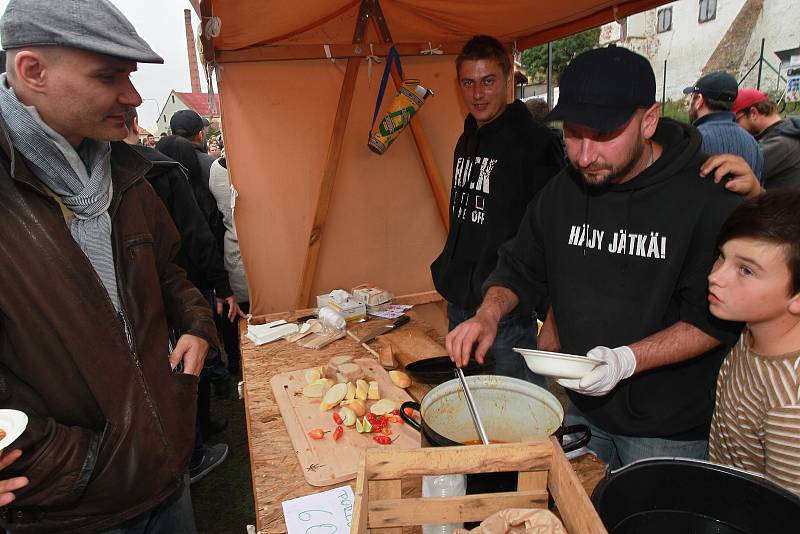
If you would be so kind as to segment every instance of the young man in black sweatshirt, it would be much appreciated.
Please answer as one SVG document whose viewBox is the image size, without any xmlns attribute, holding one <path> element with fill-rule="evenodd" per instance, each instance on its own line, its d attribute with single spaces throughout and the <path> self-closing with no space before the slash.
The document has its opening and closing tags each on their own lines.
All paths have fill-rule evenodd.
<svg viewBox="0 0 800 534">
<path fill-rule="evenodd" d="M 481 301 L 483 282 L 496 265 L 498 248 L 504 242 L 514 237 L 529 201 L 563 165 L 564 158 L 559 142 L 549 129 L 534 119 L 521 101 L 508 104 L 509 89 L 513 86 L 510 55 L 494 37 L 477 35 L 466 44 L 456 61 L 456 68 L 464 102 L 469 112 L 454 153 L 453 176 L 450 203 L 450 229 L 442 252 L 430 267 L 435 287 L 448 301 L 449 329 L 472 317 Z M 525 379 L 546 387 L 546 378 L 532 374 L 520 356 L 511 351 L 512 347 L 536 348 L 535 301 L 524 299 L 499 325 L 497 336 L 485 346 L 496 362 L 493 373 Z"/>
<path fill-rule="evenodd" d="M 450 333 L 446 342 L 452 359 L 461 366 L 469 360 L 471 346 L 478 341 L 477 359 L 483 358 L 482 343 L 493 336 L 498 320 L 520 301 L 545 294 L 551 304 L 539 340 L 540 348 L 586 355 L 605 363 L 579 380 L 560 380 L 572 400 L 566 422 L 586 422 L 592 430 L 591 448 L 612 467 L 652 456 L 705 457 L 717 373 L 727 348 L 736 341 L 741 325 L 716 320 L 708 312 L 707 276 L 713 263 L 715 237 L 725 218 L 740 201 L 738 196 L 698 174 L 705 157 L 700 149 L 701 137 L 695 128 L 659 117 L 653 70 L 645 58 L 623 48 L 611 47 L 585 53 L 572 60 L 561 78 L 559 103 L 548 118 L 564 121 L 565 143 L 571 165 L 548 183 L 529 206 L 515 240 L 502 247 L 497 268 L 483 285 L 487 292 L 475 317 Z"/>
</svg>

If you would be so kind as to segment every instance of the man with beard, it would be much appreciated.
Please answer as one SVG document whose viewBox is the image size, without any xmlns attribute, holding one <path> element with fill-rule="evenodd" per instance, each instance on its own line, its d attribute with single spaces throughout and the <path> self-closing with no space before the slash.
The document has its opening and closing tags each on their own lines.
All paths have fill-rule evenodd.
<svg viewBox="0 0 800 534">
<path fill-rule="evenodd" d="M 515 239 L 502 247 L 497 267 L 484 284 L 485 296 L 476 316 L 447 335 L 447 349 L 457 366 L 468 363 L 473 345 L 477 342 L 476 359 L 483 359 L 486 340 L 493 337 L 498 321 L 522 298 L 545 294 L 551 303 L 539 340 L 540 349 L 586 355 L 603 363 L 581 379 L 560 380 L 572 400 L 565 422 L 588 424 L 592 432 L 591 449 L 613 468 L 650 456 L 705 457 L 714 399 L 714 385 L 727 345 L 735 342 L 741 326 L 712 319 L 708 312 L 707 277 L 714 259 L 713 243 L 720 226 L 741 199 L 712 181 L 699 178 L 699 169 L 705 158 L 697 129 L 659 117 L 653 70 L 645 58 L 623 48 L 613 47 L 588 51 L 574 58 L 561 77 L 559 102 L 548 118 L 562 121 L 570 166 L 550 181 L 529 206 Z"/>
<path fill-rule="evenodd" d="M 781 187 L 800 187 L 800 117 L 794 116 L 783 118 L 778 112 L 776 104 L 769 100 L 768 95 L 756 89 L 744 89 L 739 92 L 732 109 L 735 114 L 738 125 L 756 138 L 764 154 L 763 184 L 766 189 L 773 189 Z"/>
<path fill-rule="evenodd" d="M 764 164 L 764 157 L 755 138 L 736 125 L 736 115 L 731 110 L 738 91 L 738 85 L 736 79 L 725 71 L 719 71 L 703 76 L 692 86 L 684 89 L 684 94 L 689 95 L 689 121 L 700 131 L 702 138 L 701 150 L 710 155 L 727 153 L 741 156 L 747 161 L 757 177 L 761 177 Z"/>
</svg>

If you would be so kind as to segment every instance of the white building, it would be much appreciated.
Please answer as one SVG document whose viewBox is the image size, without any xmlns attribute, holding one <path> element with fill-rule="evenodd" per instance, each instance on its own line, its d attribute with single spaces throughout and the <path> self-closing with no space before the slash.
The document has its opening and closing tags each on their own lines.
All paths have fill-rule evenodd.
<svg viewBox="0 0 800 534">
<path fill-rule="evenodd" d="M 215 93 L 216 107 L 216 111 L 212 111 L 209 105 L 207 93 L 196 92 L 192 93 L 188 92 L 178 92 L 173 90 L 167 98 L 156 123 L 156 136 L 160 136 L 163 133 L 171 134 L 169 127 L 169 123 L 172 116 L 175 112 L 185 109 L 191 109 L 198 113 L 201 117 L 206 118 L 216 129 L 220 130 L 220 110 L 219 95 Z"/>
<path fill-rule="evenodd" d="M 681 99 L 683 88 L 690 86 L 703 74 L 725 69 L 742 82 L 741 87 L 755 87 L 757 82 L 758 65 L 745 77 L 746 72 L 759 60 L 762 38 L 765 39 L 764 58 L 777 69 L 782 63 L 776 53 L 800 47 L 800 6 L 796 0 L 681 0 L 602 26 L 600 44 L 604 45 L 614 42 L 637 51 L 650 59 L 656 75 L 657 97 L 661 98 L 666 60 L 666 99 L 673 100 Z M 763 64 L 760 89 L 767 91 L 776 90 L 778 78 L 767 65 Z M 784 62 L 782 74 L 785 78 L 788 62 Z M 785 89 L 786 83 L 781 81 L 780 90 Z"/>
</svg>

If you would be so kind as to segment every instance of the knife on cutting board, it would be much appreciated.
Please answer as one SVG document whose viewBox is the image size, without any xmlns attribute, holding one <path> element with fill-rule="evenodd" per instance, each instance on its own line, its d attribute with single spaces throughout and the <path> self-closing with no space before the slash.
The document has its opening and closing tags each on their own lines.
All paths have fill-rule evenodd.
<svg viewBox="0 0 800 534">
<path fill-rule="evenodd" d="M 364 344 L 374 339 L 379 336 L 402 326 L 410 321 L 410 317 L 407 315 L 402 315 L 391 323 L 377 327 L 368 333 L 366 336 L 359 340 L 360 343 Z"/>
</svg>

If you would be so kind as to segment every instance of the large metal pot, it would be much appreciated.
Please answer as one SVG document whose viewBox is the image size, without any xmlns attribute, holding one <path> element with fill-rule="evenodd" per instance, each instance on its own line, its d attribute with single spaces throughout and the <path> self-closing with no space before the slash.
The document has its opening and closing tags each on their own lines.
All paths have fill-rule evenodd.
<svg viewBox="0 0 800 534">
<path fill-rule="evenodd" d="M 800 497 L 760 476 L 729 467 L 696 460 L 669 458 L 659 458 L 638 461 L 608 473 L 595 489 L 591 499 L 610 534 L 668 534 L 688 532 L 695 534 L 766 534 L 798 531 L 800 523 Z"/>
<path fill-rule="evenodd" d="M 563 408 L 558 400 L 545 389 L 525 381 L 509 377 L 488 375 L 466 377 L 488 437 L 491 441 L 506 442 L 521 442 L 535 438 L 556 435 L 561 442 L 564 434 L 581 433 L 580 437 L 566 445 L 562 445 L 565 451 L 574 450 L 587 444 L 591 436 L 589 429 L 584 425 L 562 426 L 564 414 Z M 400 414 L 408 424 L 421 432 L 422 446 L 450 446 L 479 441 L 479 437 L 474 427 L 459 380 L 455 379 L 439 385 L 427 393 L 419 404 L 414 402 L 405 402 Z M 404 413 L 408 406 L 420 412 L 421 424 Z"/>
</svg>

